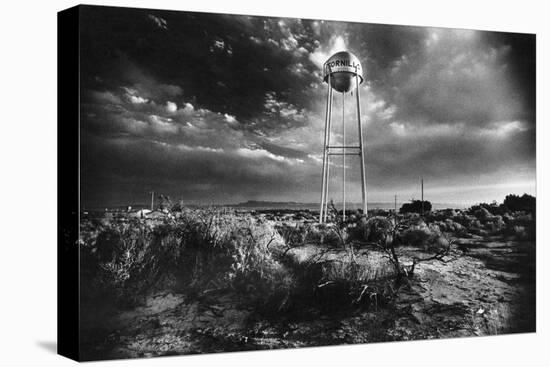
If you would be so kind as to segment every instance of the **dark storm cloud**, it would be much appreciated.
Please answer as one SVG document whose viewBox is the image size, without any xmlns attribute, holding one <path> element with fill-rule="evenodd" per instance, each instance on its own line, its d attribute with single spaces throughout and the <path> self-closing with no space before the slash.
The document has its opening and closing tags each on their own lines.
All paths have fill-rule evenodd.
<svg viewBox="0 0 550 367">
<path fill-rule="evenodd" d="M 323 136 L 326 87 L 321 80 L 321 64 L 334 52 L 349 48 L 364 64 L 365 81 L 361 87 L 362 109 L 367 148 L 367 168 L 370 193 L 379 201 L 389 188 L 399 191 L 422 175 L 445 186 L 452 182 L 465 186 L 489 185 L 493 182 L 534 182 L 535 87 L 534 78 L 534 36 L 491 32 L 241 16 L 149 10 L 84 7 L 81 19 L 82 145 L 84 200 L 88 206 L 120 204 L 143 201 L 150 189 L 195 202 L 231 202 L 250 199 L 315 201 L 317 196 Z M 347 161 L 351 188 L 358 179 L 357 162 Z M 342 141 L 336 121 L 332 141 Z M 354 107 L 348 104 L 347 114 L 352 117 Z M 333 165 L 337 170 L 342 164 L 334 160 Z M 335 111 L 342 107 L 337 97 Z"/>
<path fill-rule="evenodd" d="M 304 31 L 299 19 L 286 26 L 283 20 L 229 16 L 209 14 L 155 11 L 156 16 L 141 10 L 86 8 L 82 24 L 83 53 L 87 55 L 83 62 L 86 76 L 90 78 L 88 85 L 94 85 L 94 76 L 105 77 L 107 83 L 119 83 L 121 75 L 126 82 L 139 77 L 126 60 L 132 60 L 143 69 L 153 72 L 158 79 L 167 84 L 177 85 L 182 88 L 187 98 L 200 101 L 202 107 L 217 111 L 223 110 L 246 121 L 262 113 L 267 91 L 274 91 L 275 97 L 289 103 L 296 103 L 295 92 L 297 85 L 306 85 L 313 80 L 310 72 L 313 67 L 305 57 L 304 72 L 294 72 L 290 69 L 301 56 L 309 51 L 304 47 L 313 47 L 300 36 L 297 40 L 293 35 L 293 30 Z M 158 27 L 157 22 L 150 22 L 151 17 L 164 20 L 166 27 Z"/>
</svg>

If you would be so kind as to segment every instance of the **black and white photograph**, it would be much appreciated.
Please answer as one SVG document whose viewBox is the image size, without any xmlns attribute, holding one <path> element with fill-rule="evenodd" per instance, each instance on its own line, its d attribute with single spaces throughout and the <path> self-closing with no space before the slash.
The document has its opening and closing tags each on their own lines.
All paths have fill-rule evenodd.
<svg viewBox="0 0 550 367">
<path fill-rule="evenodd" d="M 440 367 L 542 365 L 548 358 L 548 236 L 547 153 L 550 29 L 543 4 L 533 0 L 349 2 L 250 1 L 92 0 L 84 5 L 66 0 L 6 3 L 2 23 L 2 203 L 2 250 L 1 365 L 69 366 L 79 362 L 107 365 L 254 367 L 368 365 Z"/>
<path fill-rule="evenodd" d="M 80 108 L 80 196 L 78 244 L 80 304 L 80 355 L 83 360 L 113 359 L 463 337 L 535 332 L 536 186 L 535 143 L 535 35 L 531 34 L 178 11 L 82 6 L 79 10 Z"/>
</svg>

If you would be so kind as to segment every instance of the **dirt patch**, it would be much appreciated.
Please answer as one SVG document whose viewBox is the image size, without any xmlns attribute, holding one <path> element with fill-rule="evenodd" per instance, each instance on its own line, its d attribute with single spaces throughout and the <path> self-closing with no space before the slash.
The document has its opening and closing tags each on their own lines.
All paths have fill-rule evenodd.
<svg viewBox="0 0 550 367">
<path fill-rule="evenodd" d="M 534 274 L 534 244 L 492 239 L 486 241 L 462 240 L 457 243 L 459 254 L 454 261 L 445 264 L 437 261 L 422 263 L 415 271 L 414 277 L 404 284 L 391 305 L 366 311 L 360 308 L 341 310 L 327 314 L 315 308 L 303 309 L 299 316 L 281 312 L 278 316 L 266 317 L 258 312 L 255 302 L 231 292 L 214 293 L 201 298 L 189 298 L 182 294 L 170 292 L 150 294 L 142 306 L 129 310 L 106 313 L 105 322 L 110 327 L 101 329 L 101 338 L 95 338 L 86 349 L 85 359 L 143 357 L 176 354 L 187 354 L 329 345 L 338 344 L 457 337 L 535 331 Z M 337 260 L 350 255 L 346 251 L 309 246 L 288 251 L 299 263 L 314 259 L 318 262 Z M 381 254 L 359 248 L 354 254 L 358 263 L 380 263 Z M 400 254 L 404 260 L 420 254 L 416 248 L 399 248 Z"/>
</svg>

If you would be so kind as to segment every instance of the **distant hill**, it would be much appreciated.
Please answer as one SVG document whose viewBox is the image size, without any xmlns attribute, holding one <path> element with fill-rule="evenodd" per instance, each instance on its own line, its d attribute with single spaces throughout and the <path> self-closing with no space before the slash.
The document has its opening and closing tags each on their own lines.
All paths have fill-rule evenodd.
<svg viewBox="0 0 550 367">
<path fill-rule="evenodd" d="M 238 209 L 262 210 L 279 209 L 308 210 L 315 211 L 319 211 L 319 203 L 306 203 L 290 201 L 270 201 L 250 200 L 245 202 L 234 204 L 210 204 L 206 205 L 192 204 L 184 205 L 189 208 L 196 208 L 212 206 L 220 206 Z M 383 209 L 388 210 L 394 208 L 394 202 L 368 202 L 368 210 L 377 209 Z M 88 211 L 106 211 L 104 209 L 126 211 L 128 207 L 127 205 L 117 205 L 119 206 L 101 207 L 86 207 L 81 209 Z M 434 210 L 450 208 L 459 209 L 465 208 L 469 206 L 449 203 L 431 203 Z M 130 205 L 132 210 L 149 209 L 151 204 L 141 203 L 135 203 Z M 361 204 L 348 202 L 345 207 L 350 210 L 361 208 Z M 341 202 L 336 202 L 335 205 L 338 209 L 341 209 Z M 399 209 L 403 203 L 398 201 L 397 208 Z"/>
<path fill-rule="evenodd" d="M 262 201 L 250 200 L 245 202 L 236 204 L 227 205 L 231 207 L 244 208 L 255 208 L 278 209 L 308 209 L 319 204 L 307 203 L 303 203 L 288 201 L 290 202 L 282 202 Z"/>
<path fill-rule="evenodd" d="M 226 206 L 237 208 L 262 210 L 269 209 L 287 209 L 318 210 L 320 203 L 303 203 L 291 201 L 287 202 L 283 201 L 280 202 L 276 201 L 264 201 L 250 200 L 245 202 L 236 204 L 228 205 Z M 394 202 L 370 202 L 367 204 L 369 210 L 376 209 L 394 209 Z M 460 208 L 465 208 L 465 205 L 461 205 L 449 203 L 432 203 L 433 209 Z M 361 203 L 348 203 L 345 204 L 347 209 L 357 209 L 361 208 Z M 337 208 L 341 208 L 342 204 L 340 203 L 335 203 Z M 397 208 L 399 209 L 403 203 L 397 202 Z"/>
</svg>

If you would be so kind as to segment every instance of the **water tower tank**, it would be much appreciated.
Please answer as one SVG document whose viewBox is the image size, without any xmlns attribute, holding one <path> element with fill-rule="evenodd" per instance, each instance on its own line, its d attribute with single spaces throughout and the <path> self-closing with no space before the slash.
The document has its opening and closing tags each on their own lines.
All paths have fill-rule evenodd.
<svg viewBox="0 0 550 367">
<path fill-rule="evenodd" d="M 362 83 L 363 77 L 362 68 L 358 58 L 350 52 L 342 51 L 334 54 L 324 63 L 324 73 L 323 78 L 324 82 L 328 82 L 328 78 L 330 77 L 330 81 L 332 88 L 339 92 L 349 92 L 355 84 L 355 76 L 359 76 L 359 83 Z"/>
</svg>

